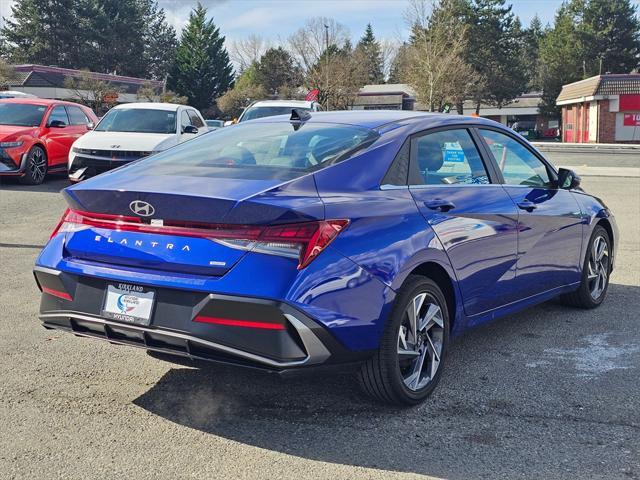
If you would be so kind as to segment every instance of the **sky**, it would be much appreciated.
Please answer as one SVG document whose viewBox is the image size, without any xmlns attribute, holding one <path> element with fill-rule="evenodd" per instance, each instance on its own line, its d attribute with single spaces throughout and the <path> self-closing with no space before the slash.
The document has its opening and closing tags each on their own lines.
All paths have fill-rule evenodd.
<svg viewBox="0 0 640 480">
<path fill-rule="evenodd" d="M 285 40 L 292 33 L 303 25 L 306 18 L 317 16 L 325 16 L 333 18 L 348 28 L 354 41 L 360 37 L 366 26 L 370 22 L 377 37 L 381 39 L 396 40 L 408 36 L 403 14 L 407 8 L 408 0 L 200 0 L 228 40 L 234 40 L 244 38 L 251 34 L 256 34 L 273 43 Z M 554 15 L 563 0 L 512 0 L 514 14 L 519 16 L 523 24 L 528 25 L 536 13 L 544 24 L 553 22 Z M 189 12 L 196 1 L 178 0 L 159 0 L 160 5 L 164 8 L 171 23 L 180 31 L 188 19 Z"/>
<path fill-rule="evenodd" d="M 376 37 L 381 40 L 396 41 L 407 39 L 407 30 L 403 16 L 409 0 L 201 0 L 221 32 L 226 37 L 228 46 L 232 41 L 242 39 L 251 34 L 259 35 L 272 44 L 283 43 L 290 35 L 304 24 L 305 19 L 316 16 L 325 16 L 333 18 L 347 27 L 354 42 L 362 35 L 367 23 L 371 23 Z M 563 0 L 511 0 L 514 13 L 519 16 L 523 25 L 527 26 L 536 13 L 544 24 L 552 23 L 556 11 Z M 161 7 L 165 9 L 169 21 L 179 33 L 188 20 L 189 12 L 196 4 L 196 0 L 158 0 Z M 15 0 L 0 0 L 0 16 L 10 16 L 11 6 Z M 633 4 L 640 5 L 640 0 L 632 0 Z"/>
</svg>

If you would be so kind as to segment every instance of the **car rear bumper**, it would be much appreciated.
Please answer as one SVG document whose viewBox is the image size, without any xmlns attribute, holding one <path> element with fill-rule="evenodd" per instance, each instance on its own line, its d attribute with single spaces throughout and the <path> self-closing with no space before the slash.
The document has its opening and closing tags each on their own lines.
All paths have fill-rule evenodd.
<svg viewBox="0 0 640 480">
<path fill-rule="evenodd" d="M 307 367 L 358 362 L 368 356 L 368 352 L 353 352 L 346 349 L 320 324 L 298 309 L 279 301 L 161 288 L 155 288 L 155 304 L 149 326 L 117 321 L 106 317 L 101 313 L 107 286 L 111 282 L 91 277 L 84 277 L 51 269 L 36 266 L 34 272 L 38 285 L 43 291 L 39 316 L 46 328 L 65 330 L 80 336 L 102 339 L 113 343 L 134 346 L 161 353 L 181 356 L 196 361 L 204 360 L 282 372 Z M 229 319 L 233 322 L 279 325 L 278 329 L 266 328 L 247 328 L 243 326 L 195 322 L 195 318 Z"/>
</svg>

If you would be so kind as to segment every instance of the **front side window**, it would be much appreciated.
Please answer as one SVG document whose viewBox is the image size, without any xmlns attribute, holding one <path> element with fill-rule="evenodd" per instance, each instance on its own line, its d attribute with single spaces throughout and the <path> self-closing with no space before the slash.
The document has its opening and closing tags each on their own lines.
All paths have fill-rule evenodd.
<svg viewBox="0 0 640 480">
<path fill-rule="evenodd" d="M 417 185 L 483 184 L 490 183 L 486 170 L 476 146 L 469 132 L 465 129 L 452 129 L 427 134 L 414 139 L 412 143 L 411 167 L 409 176 L 410 184 Z"/>
<path fill-rule="evenodd" d="M 48 120 L 48 124 L 51 125 L 55 121 L 62 122 L 65 126 L 69 124 L 69 119 L 67 115 L 66 110 L 64 106 L 57 106 L 52 110 Z"/>
<path fill-rule="evenodd" d="M 135 108 L 120 108 L 110 110 L 103 118 L 96 127 L 94 131 L 115 132 L 150 133 L 155 134 L 176 134 L 176 111 Z"/>
<path fill-rule="evenodd" d="M 0 125 L 22 126 L 29 127 L 39 126 L 46 111 L 47 107 L 43 105 L 24 104 L 14 103 L 0 103 Z"/>
<path fill-rule="evenodd" d="M 551 185 L 549 173 L 544 163 L 522 144 L 509 136 L 499 132 L 491 130 L 480 130 L 480 133 L 489 147 L 503 175 L 506 185 L 521 185 L 537 187 L 547 187 Z"/>
<path fill-rule="evenodd" d="M 204 127 L 204 124 L 197 113 L 193 110 L 188 110 L 188 113 L 191 121 L 191 125 L 192 125 L 198 128 Z"/>
<path fill-rule="evenodd" d="M 83 111 L 78 107 L 69 106 L 71 107 L 67 107 L 67 111 L 69 116 L 71 126 L 72 125 L 86 125 L 89 121 L 89 120 Z"/>
<path fill-rule="evenodd" d="M 186 127 L 191 125 L 191 119 L 188 114 L 186 110 L 181 111 L 181 124 L 180 122 L 181 127 L 181 131 L 183 131 L 183 133 Z"/>
<path fill-rule="evenodd" d="M 354 151 L 372 143 L 379 135 L 373 130 L 349 125 L 327 124 L 294 124 L 287 122 L 243 124 L 216 130 L 209 134 L 200 136 L 186 143 L 157 154 L 131 166 L 130 173 L 135 173 L 137 168 L 145 174 L 192 176 L 218 178 L 263 179 L 280 179 L 287 180 L 341 161 Z"/>
</svg>

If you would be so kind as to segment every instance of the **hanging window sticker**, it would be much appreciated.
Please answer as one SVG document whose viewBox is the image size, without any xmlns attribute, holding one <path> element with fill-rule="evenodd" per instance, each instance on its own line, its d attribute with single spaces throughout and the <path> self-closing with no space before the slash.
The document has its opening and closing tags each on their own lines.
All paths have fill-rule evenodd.
<svg viewBox="0 0 640 480">
<path fill-rule="evenodd" d="M 445 163 L 449 162 L 452 163 L 465 163 L 465 156 L 464 152 L 462 148 L 458 142 L 446 142 L 443 146 L 443 157 Z"/>
</svg>

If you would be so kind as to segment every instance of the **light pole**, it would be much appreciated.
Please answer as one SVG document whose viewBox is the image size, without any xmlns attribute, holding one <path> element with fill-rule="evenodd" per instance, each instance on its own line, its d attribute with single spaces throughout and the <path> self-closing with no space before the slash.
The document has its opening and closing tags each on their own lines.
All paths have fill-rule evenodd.
<svg viewBox="0 0 640 480">
<path fill-rule="evenodd" d="M 329 105 L 329 27 L 326 23 L 324 26 L 325 30 L 325 38 L 326 46 L 325 53 L 326 61 L 325 59 L 326 65 L 325 69 L 326 71 L 325 94 L 326 96 L 326 103 L 325 107 L 328 112 L 330 108 Z"/>
</svg>

